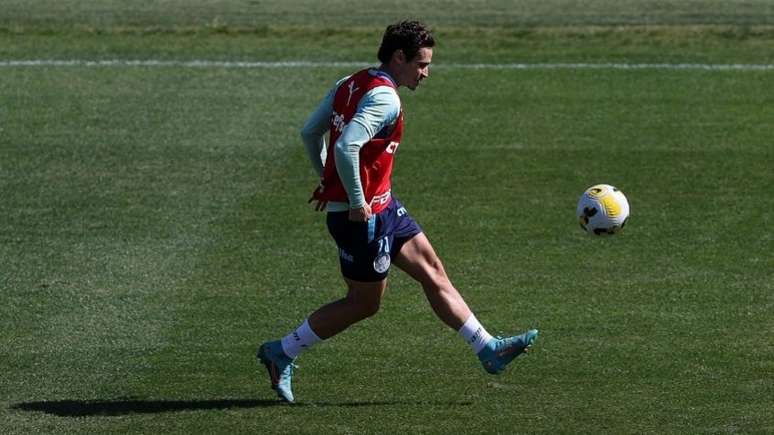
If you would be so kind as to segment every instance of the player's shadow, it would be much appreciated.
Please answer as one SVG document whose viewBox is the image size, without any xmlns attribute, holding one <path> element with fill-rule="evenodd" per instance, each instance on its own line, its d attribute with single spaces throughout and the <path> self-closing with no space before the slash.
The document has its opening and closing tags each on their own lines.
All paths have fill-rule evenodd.
<svg viewBox="0 0 774 435">
<path fill-rule="evenodd" d="M 116 416 L 132 414 L 147 414 L 203 410 L 221 410 L 237 408 L 253 408 L 275 406 L 283 403 L 274 400 L 225 399 L 215 400 L 149 400 L 121 399 L 104 401 L 100 400 L 69 400 L 26 402 L 12 405 L 11 409 L 34 412 L 40 412 L 65 417 L 104 416 Z"/>
<path fill-rule="evenodd" d="M 359 407 L 409 405 L 420 405 L 467 406 L 473 402 L 446 402 L 440 403 L 397 401 L 328 402 L 302 402 L 291 405 L 275 400 L 231 399 L 199 400 L 140 400 L 126 399 L 104 401 L 98 400 L 69 400 L 26 402 L 12 405 L 10 409 L 32 412 L 42 412 L 62 417 L 111 416 L 119 416 L 133 414 L 150 414 L 174 412 L 204 410 L 219 410 L 243 408 L 261 408 L 277 406 L 344 407 Z"/>
</svg>

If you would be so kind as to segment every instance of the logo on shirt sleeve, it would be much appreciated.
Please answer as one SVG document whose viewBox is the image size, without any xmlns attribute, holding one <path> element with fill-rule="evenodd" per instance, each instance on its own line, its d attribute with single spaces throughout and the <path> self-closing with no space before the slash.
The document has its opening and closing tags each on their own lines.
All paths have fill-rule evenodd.
<svg viewBox="0 0 774 435">
<path fill-rule="evenodd" d="M 359 88 L 355 86 L 355 84 L 354 80 L 349 82 L 349 86 L 348 87 L 349 91 L 349 95 L 347 101 L 346 106 L 349 106 L 351 98 L 355 91 L 359 90 Z"/>
</svg>

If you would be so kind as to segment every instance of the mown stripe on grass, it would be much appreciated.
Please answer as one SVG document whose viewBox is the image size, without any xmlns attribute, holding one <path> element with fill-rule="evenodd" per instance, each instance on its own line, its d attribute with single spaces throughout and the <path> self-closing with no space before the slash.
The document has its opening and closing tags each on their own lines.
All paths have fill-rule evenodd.
<svg viewBox="0 0 774 435">
<path fill-rule="evenodd" d="M 0 67 L 162 67 L 201 68 L 312 68 L 365 67 L 373 64 L 368 62 L 310 61 L 226 61 L 204 60 L 125 60 L 118 59 L 100 60 L 73 59 L 65 60 L 41 59 L 29 60 L 0 60 Z M 774 70 L 774 64 L 713 64 L 691 63 L 501 63 L 448 63 L 434 65 L 434 68 L 451 69 L 499 69 L 512 70 L 589 69 L 612 70 L 698 70 L 721 71 L 757 71 Z"/>
</svg>

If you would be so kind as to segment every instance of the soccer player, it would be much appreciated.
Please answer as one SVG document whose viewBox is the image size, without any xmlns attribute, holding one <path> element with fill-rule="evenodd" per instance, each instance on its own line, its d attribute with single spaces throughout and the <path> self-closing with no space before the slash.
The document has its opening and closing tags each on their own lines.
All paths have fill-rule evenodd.
<svg viewBox="0 0 774 435">
<path fill-rule="evenodd" d="M 294 361 L 304 350 L 343 331 L 350 326 L 377 313 L 386 288 L 388 271 L 393 264 L 420 283 L 435 314 L 447 325 L 459 333 L 470 346 L 488 373 L 498 374 L 516 357 L 528 350 L 538 336 L 538 330 L 530 330 L 520 335 L 507 338 L 492 337 L 480 323 L 449 279 L 441 262 L 425 234 L 391 190 L 391 175 L 394 159 L 403 131 L 403 114 L 397 89 L 402 85 L 414 91 L 428 76 L 435 42 L 432 33 L 417 21 L 404 21 L 387 27 L 378 54 L 380 67 L 365 69 L 339 80 L 315 110 L 302 128 L 301 135 L 313 167 L 322 179 L 310 202 L 316 201 L 316 210 L 327 210 L 327 226 L 338 248 L 341 271 L 347 287 L 347 295 L 317 309 L 295 330 L 279 340 L 262 343 L 256 357 L 268 370 L 272 387 L 283 401 L 293 402 L 292 384 Z M 326 146 L 324 135 L 330 131 L 325 163 L 320 155 Z"/>
</svg>

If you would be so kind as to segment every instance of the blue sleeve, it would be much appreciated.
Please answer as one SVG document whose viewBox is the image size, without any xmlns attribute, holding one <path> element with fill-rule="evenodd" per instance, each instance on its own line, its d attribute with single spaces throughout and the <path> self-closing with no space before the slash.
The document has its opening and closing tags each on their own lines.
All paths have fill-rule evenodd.
<svg viewBox="0 0 774 435">
<path fill-rule="evenodd" d="M 395 123 L 400 113 L 400 100 L 395 90 L 387 86 L 380 86 L 371 90 L 362 97 L 351 121 L 347 124 L 335 145 L 335 158 L 337 171 L 349 198 L 350 208 L 362 208 L 366 203 L 365 196 L 360 178 L 359 161 L 359 152 L 363 145 L 368 142 L 384 128 Z"/>
<path fill-rule="evenodd" d="M 326 95 L 314 111 L 306 121 L 300 132 L 308 157 L 316 173 L 321 177 L 323 173 L 324 163 L 322 153 L 326 148 L 325 135 L 329 129 L 329 123 L 333 108 L 333 102 L 336 91 L 339 85 L 349 77 L 349 75 L 339 80 Z"/>
<path fill-rule="evenodd" d="M 368 132 L 369 140 L 374 137 L 384 128 L 395 123 L 400 113 L 401 105 L 396 90 L 388 86 L 379 86 L 366 93 L 361 99 L 351 122 L 358 123 Z"/>
</svg>

